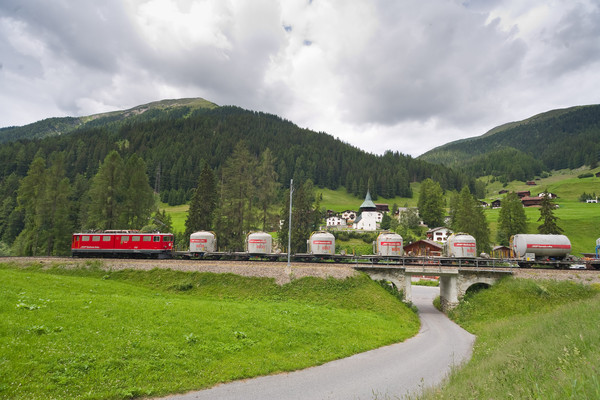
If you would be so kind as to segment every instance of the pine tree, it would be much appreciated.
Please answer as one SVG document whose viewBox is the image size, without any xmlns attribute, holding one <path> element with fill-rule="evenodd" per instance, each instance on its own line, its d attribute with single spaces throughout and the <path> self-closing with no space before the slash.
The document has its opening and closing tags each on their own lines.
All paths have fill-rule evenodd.
<svg viewBox="0 0 600 400">
<path fill-rule="evenodd" d="M 260 222 L 264 231 L 270 230 L 273 220 L 273 216 L 270 211 L 271 207 L 277 202 L 277 193 L 279 189 L 278 176 L 274 168 L 275 160 L 269 148 L 268 148 L 261 154 L 261 161 L 257 171 L 256 187 L 257 191 L 257 205 L 260 210 Z"/>
<path fill-rule="evenodd" d="M 241 250 L 244 246 L 245 234 L 253 228 L 252 199 L 255 194 L 255 182 L 256 160 L 250 153 L 244 143 L 239 142 L 232 155 L 226 161 L 222 171 L 221 196 L 221 202 L 217 224 L 218 237 L 222 238 L 220 244 L 231 250 Z"/>
<path fill-rule="evenodd" d="M 477 240 L 477 253 L 485 252 L 489 252 L 490 248 L 489 229 L 483 210 L 478 201 L 471 193 L 468 186 L 464 186 L 460 193 L 451 204 L 454 209 L 451 213 L 453 216 L 451 223 L 451 228 L 456 232 L 463 232 L 471 235 Z"/>
<path fill-rule="evenodd" d="M 292 202 L 292 224 L 291 253 L 303 253 L 307 251 L 306 244 L 311 234 L 318 226 L 320 217 L 319 212 L 319 203 L 315 195 L 313 182 L 309 180 L 302 184 L 295 185 Z M 289 214 L 289 189 L 285 197 L 286 199 L 281 211 L 280 217 L 283 223 L 279 231 L 278 238 L 279 244 L 282 249 L 288 250 Z"/>
<path fill-rule="evenodd" d="M 501 201 L 501 209 L 499 213 L 498 222 L 497 239 L 498 243 L 505 246 L 509 245 L 511 236 L 521 233 L 526 233 L 527 227 L 527 218 L 522 204 L 516 193 L 511 192 Z"/>
<path fill-rule="evenodd" d="M 560 234 L 564 231 L 557 225 L 558 218 L 554 214 L 555 205 L 549 194 L 546 189 L 540 196 L 542 196 L 540 211 L 540 217 L 538 218 L 538 222 L 543 220 L 542 224 L 538 227 L 538 232 L 541 234 Z"/>
<path fill-rule="evenodd" d="M 419 213 L 425 224 L 432 227 L 442 226 L 444 222 L 444 209 L 445 203 L 441 186 L 436 182 L 429 178 L 426 178 L 421 184 L 421 188 L 418 203 Z"/>
<path fill-rule="evenodd" d="M 145 163 L 139 156 L 133 153 L 128 159 L 125 165 L 125 175 L 122 184 L 123 201 L 119 218 L 119 225 L 124 228 L 128 228 L 139 229 L 148 224 L 152 214 L 157 208 L 153 190 L 150 186 Z"/>
<path fill-rule="evenodd" d="M 119 220 L 125 196 L 124 189 L 124 164 L 122 158 L 116 151 L 112 151 L 106 157 L 100 167 L 97 174 L 93 177 L 89 193 L 90 202 L 89 207 L 89 212 L 87 224 L 89 227 L 101 229 L 120 229 Z"/>
<path fill-rule="evenodd" d="M 187 218 L 185 223 L 186 229 L 185 233 L 186 237 L 199 230 L 213 230 L 213 219 L 217 204 L 217 194 L 215 178 L 211 168 L 206 163 L 200 174 L 196 188 L 193 193 Z"/>
<path fill-rule="evenodd" d="M 46 180 L 46 161 L 42 156 L 37 155 L 32 162 L 26 176 L 22 181 L 19 187 L 17 199 L 18 205 L 18 210 L 22 213 L 24 220 L 24 225 L 23 229 L 16 238 L 13 246 L 17 255 L 26 256 L 33 256 L 42 254 L 43 239 L 40 236 L 40 232 L 38 228 L 39 219 L 37 214 L 45 188 Z"/>
</svg>

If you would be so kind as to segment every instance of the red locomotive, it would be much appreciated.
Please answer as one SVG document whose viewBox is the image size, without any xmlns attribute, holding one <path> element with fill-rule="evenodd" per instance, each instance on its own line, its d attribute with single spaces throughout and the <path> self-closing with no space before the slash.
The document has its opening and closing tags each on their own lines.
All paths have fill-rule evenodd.
<svg viewBox="0 0 600 400">
<path fill-rule="evenodd" d="M 116 256 L 123 257 L 149 257 L 164 258 L 172 256 L 173 246 L 173 234 L 169 233 L 141 233 L 137 231 L 129 230 L 107 230 L 107 231 L 91 233 L 74 233 L 72 239 L 71 249 L 73 257 L 112 257 Z"/>
</svg>

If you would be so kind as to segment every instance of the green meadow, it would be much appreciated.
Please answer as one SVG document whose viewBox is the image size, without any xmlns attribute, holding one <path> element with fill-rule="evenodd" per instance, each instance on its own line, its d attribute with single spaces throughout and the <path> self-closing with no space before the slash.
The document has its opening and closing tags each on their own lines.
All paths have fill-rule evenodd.
<svg viewBox="0 0 600 400">
<path fill-rule="evenodd" d="M 279 287 L 272 279 L 243 277 L 230 274 L 193 273 L 159 269 L 148 271 L 106 271 L 95 261 L 74 269 L 65 269 L 58 265 L 48 270 L 37 267 L 21 268 L 7 264 L 0 265 L 0 399 L 121 399 L 164 395 L 209 387 L 224 382 L 308 367 L 403 340 L 416 334 L 419 328 L 418 316 L 379 284 L 362 275 L 344 280 L 304 278 Z"/>
<path fill-rule="evenodd" d="M 456 322 L 477 336 L 472 359 L 465 365 L 453 372 L 445 384 L 429 391 L 417 398 L 424 399 L 594 399 L 600 398 L 600 303 L 600 287 L 566 282 L 525 280 L 508 278 L 488 289 L 467 296 L 450 315 Z"/>
</svg>

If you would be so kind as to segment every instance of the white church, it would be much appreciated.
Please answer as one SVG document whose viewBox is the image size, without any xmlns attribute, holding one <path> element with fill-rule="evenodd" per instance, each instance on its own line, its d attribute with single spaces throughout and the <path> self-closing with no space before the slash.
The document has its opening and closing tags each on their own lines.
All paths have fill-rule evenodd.
<svg viewBox="0 0 600 400">
<path fill-rule="evenodd" d="M 377 207 L 372 200 L 368 190 L 364 201 L 360 207 L 359 212 L 360 213 L 358 217 L 353 224 L 353 229 L 360 230 L 370 231 L 374 231 L 378 229 L 378 224 L 380 224 L 383 217 L 383 213 L 377 211 Z"/>
</svg>

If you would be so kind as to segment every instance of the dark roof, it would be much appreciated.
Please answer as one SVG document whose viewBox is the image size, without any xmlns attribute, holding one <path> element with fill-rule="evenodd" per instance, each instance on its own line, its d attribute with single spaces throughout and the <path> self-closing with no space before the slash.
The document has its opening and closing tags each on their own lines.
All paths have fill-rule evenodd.
<svg viewBox="0 0 600 400">
<path fill-rule="evenodd" d="M 367 209 L 369 209 L 376 210 L 376 206 L 372 200 L 370 194 L 369 190 L 367 193 L 364 201 L 360 207 L 360 209 L 361 211 Z"/>
<path fill-rule="evenodd" d="M 411 247 L 416 245 L 420 243 L 424 243 L 433 247 L 437 248 L 441 250 L 443 247 L 443 245 L 442 245 L 437 242 L 427 239 L 423 239 L 411 243 L 404 246 L 405 250 L 407 247 Z"/>
</svg>

